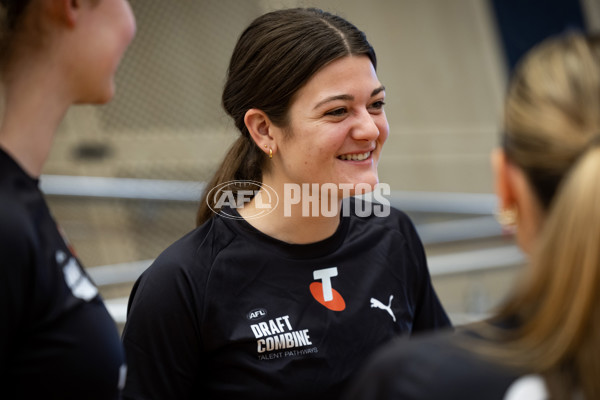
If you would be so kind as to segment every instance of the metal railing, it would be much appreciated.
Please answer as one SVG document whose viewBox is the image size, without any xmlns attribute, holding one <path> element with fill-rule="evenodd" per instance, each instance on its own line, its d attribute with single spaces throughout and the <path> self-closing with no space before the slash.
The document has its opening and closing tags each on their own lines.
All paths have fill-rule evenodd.
<svg viewBox="0 0 600 400">
<path fill-rule="evenodd" d="M 417 224 L 416 228 L 424 244 L 431 245 L 488 238 L 501 237 L 503 233 L 500 226 L 492 216 L 496 206 L 495 196 L 491 194 L 451 193 L 393 191 L 388 198 L 391 205 L 408 213 L 450 214 L 461 217 L 443 221 Z M 205 186 L 201 182 L 119 178 L 43 175 L 40 180 L 41 188 L 47 195 L 91 198 L 130 199 L 144 200 L 197 202 Z M 525 260 L 523 255 L 515 245 L 504 245 L 439 255 L 428 256 L 428 264 L 432 277 L 436 277 L 480 271 L 523 264 Z M 141 261 L 86 268 L 89 274 L 98 286 L 104 286 L 130 282 L 134 282 L 153 260 L 141 260 Z M 106 299 L 106 305 L 114 319 L 119 323 L 125 322 L 127 298 Z"/>
</svg>

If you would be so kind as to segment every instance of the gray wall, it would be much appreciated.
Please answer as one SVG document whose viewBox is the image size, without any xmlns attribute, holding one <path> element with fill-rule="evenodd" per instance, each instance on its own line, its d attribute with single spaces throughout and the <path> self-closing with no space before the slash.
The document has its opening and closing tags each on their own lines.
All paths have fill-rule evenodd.
<svg viewBox="0 0 600 400">
<path fill-rule="evenodd" d="M 486 0 L 383 0 L 366 2 L 356 0 L 304 1 L 230 0 L 183 0 L 168 2 L 132 0 L 138 20 L 138 34 L 119 69 L 117 97 L 105 107 L 80 107 L 70 112 L 63 126 L 45 173 L 195 180 L 206 180 L 237 133 L 220 108 L 220 93 L 229 57 L 238 36 L 251 19 L 270 9 L 291 6 L 316 6 L 341 14 L 364 30 L 377 51 L 379 62 L 378 73 L 387 90 L 386 108 L 391 128 L 380 166 L 380 178 L 397 190 L 478 192 L 491 192 L 488 154 L 496 142 L 504 81 L 503 61 L 498 53 L 495 30 L 489 15 Z M 73 154 L 82 143 L 92 145 L 100 143 L 108 144 L 110 151 L 105 159 L 87 160 L 78 158 Z"/>
</svg>

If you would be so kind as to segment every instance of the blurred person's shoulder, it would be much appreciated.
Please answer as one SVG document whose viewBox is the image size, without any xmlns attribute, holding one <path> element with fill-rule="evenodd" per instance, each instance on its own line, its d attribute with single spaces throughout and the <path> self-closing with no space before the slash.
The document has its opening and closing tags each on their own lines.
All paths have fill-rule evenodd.
<svg viewBox="0 0 600 400">
<path fill-rule="evenodd" d="M 416 400 L 484 398 L 489 400 L 502 399 L 510 386 L 519 376 L 517 372 L 480 355 L 470 348 L 474 341 L 481 341 L 465 331 L 454 332 L 429 333 L 410 338 L 404 337 L 396 339 L 374 354 L 349 392 L 349 399 L 395 399 L 399 398 Z"/>
</svg>

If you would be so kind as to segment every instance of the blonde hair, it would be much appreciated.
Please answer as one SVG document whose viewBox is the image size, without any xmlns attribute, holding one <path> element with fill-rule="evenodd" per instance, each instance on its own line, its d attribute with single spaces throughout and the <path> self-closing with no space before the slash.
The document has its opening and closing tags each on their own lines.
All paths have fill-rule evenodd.
<svg viewBox="0 0 600 400">
<path fill-rule="evenodd" d="M 509 160 L 524 171 L 547 215 L 524 278 L 503 306 L 482 332 L 492 333 L 498 344 L 493 353 L 507 363 L 545 376 L 553 398 L 570 398 L 577 391 L 589 399 L 600 398 L 600 274 L 600 41 L 574 32 L 564 36 L 548 39 L 529 53 L 516 70 L 507 95 L 505 117 L 505 151 Z M 516 323 L 514 329 L 489 329 L 508 321 Z"/>
</svg>

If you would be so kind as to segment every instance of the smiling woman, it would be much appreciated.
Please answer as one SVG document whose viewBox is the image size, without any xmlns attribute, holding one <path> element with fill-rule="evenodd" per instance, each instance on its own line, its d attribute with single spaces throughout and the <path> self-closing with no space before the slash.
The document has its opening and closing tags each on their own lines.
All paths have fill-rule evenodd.
<svg viewBox="0 0 600 400">
<path fill-rule="evenodd" d="M 288 123 L 284 126 L 275 125 L 262 110 L 253 108 L 246 112 L 245 121 L 250 135 L 257 146 L 272 149 L 274 156 L 269 162 L 270 167 L 263 172 L 263 183 L 282 193 L 285 185 L 301 184 L 305 183 L 318 185 L 319 202 L 340 204 L 344 195 L 353 195 L 357 185 L 374 187 L 378 182 L 377 166 L 382 147 L 388 135 L 389 129 L 383 106 L 384 92 L 369 57 L 362 55 L 341 57 L 324 66 L 297 92 L 288 112 Z M 323 217 L 318 225 L 314 219 L 306 218 L 300 201 L 292 207 L 287 219 L 282 219 L 284 207 L 268 217 L 250 221 L 253 226 L 275 238 L 292 243 L 306 243 L 324 239 L 332 235 L 338 227 L 339 219 L 324 215 L 323 211 L 316 213 Z M 338 194 L 332 199 L 321 199 L 332 192 L 321 190 L 327 183 L 338 186 Z M 239 211 L 241 216 L 252 215 L 257 212 L 252 201 Z M 291 231 L 280 225 L 290 223 L 294 218 L 297 229 Z M 351 189 L 344 193 L 345 186 Z M 312 193 L 302 193 L 308 197 Z"/>
<path fill-rule="evenodd" d="M 397 209 L 381 214 L 379 206 L 350 198 L 359 192 L 370 191 L 378 184 L 377 166 L 389 129 L 384 109 L 385 90 L 376 73 L 376 55 L 363 33 L 348 21 L 317 9 L 285 9 L 258 17 L 241 35 L 232 55 L 223 95 L 223 105 L 241 133 L 206 189 L 198 214 L 198 227 L 168 248 L 138 280 L 132 292 L 124 339 L 129 369 L 124 398 L 188 399 L 197 398 L 240 399 L 336 399 L 368 354 L 395 336 L 449 326 L 449 321 L 432 287 L 423 249 L 409 218 Z M 279 199 L 276 205 L 267 199 Z"/>
<path fill-rule="evenodd" d="M 383 106 L 384 92 L 371 62 L 367 56 L 345 56 L 329 63 L 315 74 L 297 93 L 289 111 L 289 124 L 284 127 L 275 126 L 261 110 L 253 109 L 246 112 L 246 124 L 257 145 L 272 148 L 275 155 L 270 169 L 263 174 L 263 181 L 274 187 L 282 187 L 284 183 L 352 184 L 367 183 L 373 186 L 378 182 L 377 166 L 382 147 L 387 138 L 389 129 Z"/>
</svg>

